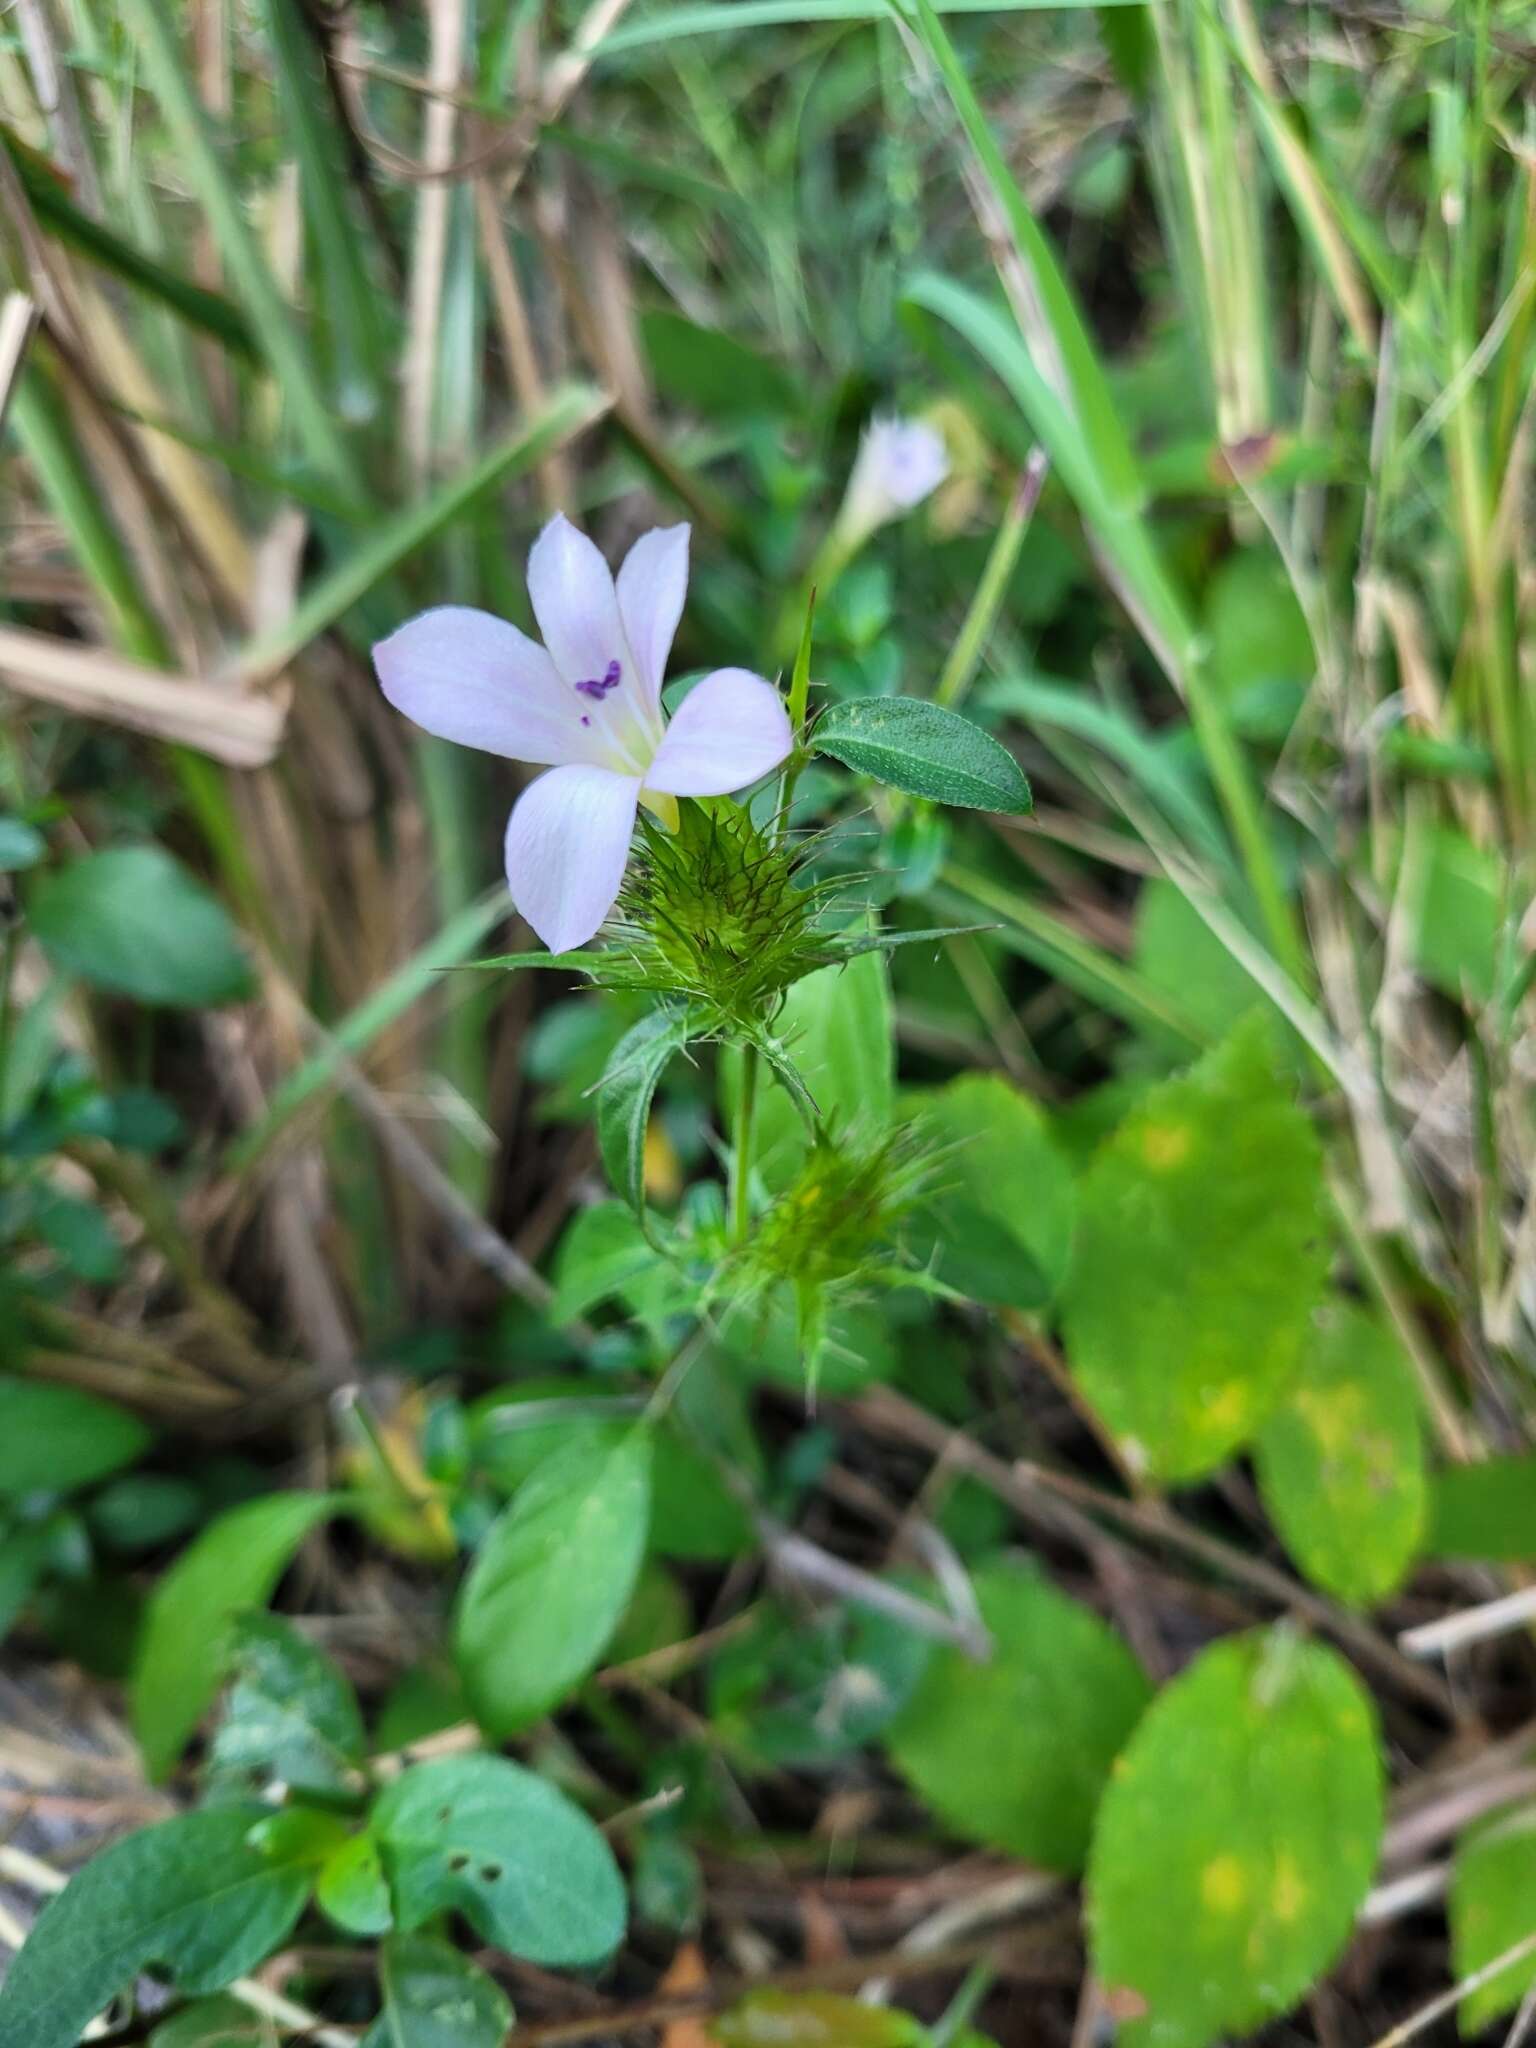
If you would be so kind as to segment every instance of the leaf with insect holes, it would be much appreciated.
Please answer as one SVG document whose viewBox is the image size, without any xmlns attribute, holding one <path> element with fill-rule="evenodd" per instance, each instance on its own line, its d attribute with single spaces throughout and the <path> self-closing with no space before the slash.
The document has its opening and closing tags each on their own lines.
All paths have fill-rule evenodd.
<svg viewBox="0 0 1536 2048">
<path fill-rule="evenodd" d="M 510 2001 L 487 1973 L 439 1936 L 426 1934 L 395 1935 L 383 1943 L 378 1956 L 382 2011 L 363 2039 L 360 2048 L 500 2048 L 514 2017 Z"/>
<path fill-rule="evenodd" d="M 1395 1337 L 1376 1319 L 1343 1303 L 1320 1310 L 1297 1378 L 1257 1439 L 1257 1465 L 1263 1499 L 1288 1550 L 1315 1584 L 1352 1605 L 1369 1605 L 1396 1589 L 1417 1552 L 1425 1513 L 1425 1456 L 1418 1394 L 1407 1359 Z"/>
<path fill-rule="evenodd" d="M 1223 2035 L 1244 2036 L 1300 1999 L 1342 1952 L 1376 1867 L 1383 1819 L 1383 1775 L 1372 1702 L 1348 1665 L 1333 1651 L 1282 1628 L 1225 1639 L 1205 1651 L 1154 1700 L 1115 1768 L 1099 1810 L 1088 1868 L 1087 1897 L 1092 1965 L 1118 2009 L 1132 2013 L 1116 2034 L 1120 2048 L 1201 2048 Z"/>
<path fill-rule="evenodd" d="M 1150 1698 L 1150 1685 L 1132 1652 L 1095 1613 L 1059 1592 L 1037 1573 L 1002 1557 L 980 1567 L 973 1580 L 982 1618 L 993 1641 L 992 1657 L 981 1663 L 950 1647 L 934 1651 L 913 1696 L 886 1738 L 892 1761 L 948 1828 L 965 1837 L 1063 1872 L 1076 1872 L 1086 1855 L 1093 1817 L 1113 1763 Z"/>
<path fill-rule="evenodd" d="M 608 1061 L 597 1095 L 597 1136 L 603 1163 L 616 1190 L 643 1219 L 645 1215 L 645 1142 L 651 1106 L 662 1072 L 673 1055 L 683 1049 L 693 1029 L 689 1012 L 660 1007 L 647 1014 L 620 1039 Z"/>
<path fill-rule="evenodd" d="M 820 716 L 809 737 L 812 749 L 882 783 L 941 804 L 1018 815 L 1034 808 L 1028 783 L 1012 754 L 995 738 L 959 714 L 924 700 L 891 697 L 857 699 L 832 706 Z"/>
<path fill-rule="evenodd" d="M 305 1847 L 257 1849 L 247 1838 L 269 1809 L 242 1805 L 184 1814 L 128 1835 L 99 1853 L 47 1904 L 0 1988 L 0 2048 L 73 2048 L 93 2016 L 150 1964 L 165 1965 L 185 1993 L 216 1992 L 258 1964 L 281 1943 L 297 1919 L 309 1891 L 311 1874 Z"/>
<path fill-rule="evenodd" d="M 1185 1480 L 1209 1472 L 1254 1435 L 1281 1401 L 1300 1363 L 1325 1270 L 1321 1152 L 1313 1127 L 1273 1063 L 1267 1020 L 1255 1015 L 1186 1074 L 1148 1091 L 1118 1130 L 1100 1147 L 1080 1184 L 1074 1250 L 1062 1297 L 1067 1356 L 1078 1386 L 1113 1433 L 1126 1465 L 1159 1481 Z"/>
<path fill-rule="evenodd" d="M 624 1886 L 611 1851 L 598 1829 L 571 1801 L 540 1777 L 502 1758 L 482 1754 L 433 1761 L 410 1768 L 381 1794 L 370 1818 L 392 1889 L 397 1923 L 407 1933 L 444 1912 L 462 1913 L 482 1939 L 525 1961 L 570 1969 L 604 1962 L 623 1938 L 626 1916 Z"/>
<path fill-rule="evenodd" d="M 460 1594 L 455 1619 L 455 1652 L 472 1708 L 482 1727 L 500 1738 L 519 1732 L 549 1713 L 592 1670 L 629 1602 L 645 1552 L 650 1515 L 652 1446 L 648 1431 L 636 1426 L 617 1439 L 588 1435 L 570 1442 L 527 1480 L 484 1540 Z"/>
</svg>

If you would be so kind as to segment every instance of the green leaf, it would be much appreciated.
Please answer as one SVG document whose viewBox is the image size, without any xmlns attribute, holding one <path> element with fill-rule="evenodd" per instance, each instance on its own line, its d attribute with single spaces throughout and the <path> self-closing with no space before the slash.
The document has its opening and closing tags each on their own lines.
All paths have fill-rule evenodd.
<svg viewBox="0 0 1536 2048">
<path fill-rule="evenodd" d="M 296 1921 L 309 1891 L 309 1869 L 252 1847 L 246 1838 L 266 1809 L 245 1805 L 184 1814 L 129 1835 L 101 1852 L 46 1905 L 0 1989 L 0 2048 L 72 2048 L 91 2019 L 149 1964 L 163 1965 L 189 1995 L 216 1991 L 253 1968 L 279 1945 Z"/>
<path fill-rule="evenodd" d="M 642 343 L 661 394 L 690 411 L 720 418 L 775 417 L 798 410 L 796 384 L 775 361 L 751 350 L 727 332 L 705 328 L 666 308 L 644 312 L 639 323 Z"/>
<path fill-rule="evenodd" d="M 644 1556 L 650 1509 L 651 1444 L 647 1431 L 635 1427 L 616 1443 L 575 1441 L 533 1474 L 486 1536 L 462 1590 L 454 1619 L 456 1654 L 475 1716 L 489 1733 L 505 1738 L 538 1721 L 593 1669 L 631 1597 Z"/>
<path fill-rule="evenodd" d="M 1209 1042 L 1219 1042 L 1251 1009 L 1267 1005 L 1267 999 L 1175 884 L 1160 876 L 1145 882 L 1136 901 L 1132 963 L 1147 984 L 1166 996 Z M 1184 1051 L 1178 1032 L 1159 1031 L 1155 1036 L 1177 1054 Z"/>
<path fill-rule="evenodd" d="M 151 1433 L 138 1418 L 108 1401 L 63 1385 L 8 1375 L 0 1376 L 0 1497 L 17 1498 L 36 1492 L 69 1492 L 90 1485 L 134 1461 L 150 1445 Z"/>
<path fill-rule="evenodd" d="M 891 1758 L 901 1772 L 953 1832 L 1057 1870 L 1076 1872 L 1086 1856 L 1093 1818 L 1113 1763 L 1147 1704 L 1152 1689 L 1135 1658 L 1118 1636 L 1090 1610 L 1057 1591 L 1044 1578 L 1003 1558 L 984 1565 L 972 1580 L 983 1619 L 994 1640 L 994 1654 L 982 1664 L 947 1646 L 935 1652 L 908 1707 L 886 1737 Z"/>
<path fill-rule="evenodd" d="M 1408 1362 L 1394 1336 L 1371 1316 L 1348 1306 L 1334 1305 L 1319 1313 L 1300 1373 L 1257 1440 L 1257 1467 L 1265 1504 L 1291 1555 L 1314 1583 L 1348 1603 L 1364 1606 L 1385 1597 L 1399 1585 L 1418 1549 L 1425 1513 L 1425 1458 L 1418 1394 Z"/>
<path fill-rule="evenodd" d="M 918 2048 L 930 2038 L 922 2027 L 906 2013 L 835 1994 L 764 1989 L 751 1992 L 732 2010 L 709 2023 L 709 2033 L 725 2048 Z"/>
<path fill-rule="evenodd" d="M 1468 1465 L 1449 1468 L 1433 1476 L 1430 1500 L 1430 1524 L 1424 1550 L 1436 1558 L 1496 1562 L 1536 1561 L 1536 1455 L 1499 1457 Z"/>
<path fill-rule="evenodd" d="M 54 1550 L 55 1533 L 50 1521 L 25 1523 L 18 1527 L 0 1526 L 0 1643 L 4 1639 L 44 1579 Z"/>
<path fill-rule="evenodd" d="M 655 1248 L 648 1242 L 632 1209 L 621 1201 L 604 1201 L 578 1212 L 562 1238 L 554 1265 L 555 1293 L 549 1307 L 549 1320 L 558 1326 L 578 1319 L 599 1303 L 620 1295 L 655 1269 L 659 1260 Z"/>
<path fill-rule="evenodd" d="M 156 845 L 108 848 L 39 879 L 27 899 L 31 930 L 55 964 L 101 989 L 151 1003 L 197 1007 L 234 1000 L 250 992 L 250 968 L 235 927 L 221 905 L 178 862 Z"/>
<path fill-rule="evenodd" d="M 1101 1805 L 1088 1870 L 1087 1897 L 1093 1967 L 1117 2005 L 1145 2011 L 1118 2031 L 1120 2048 L 1200 2048 L 1223 2034 L 1243 2035 L 1294 2004 L 1343 1951 L 1376 1866 L 1383 1818 L 1382 1768 L 1372 1704 L 1351 1670 L 1333 1651 L 1281 1629 L 1227 1639 L 1207 1650 L 1154 1701 L 1117 1766 Z"/>
<path fill-rule="evenodd" d="M 169 1770 L 219 1688 L 226 1668 L 235 1615 L 266 1603 L 303 1538 L 336 1508 L 333 1498 L 323 1495 L 275 1494 L 238 1505 L 207 1526 L 158 1583 L 148 1605 L 140 1651 L 130 1687 L 130 1716 L 150 1777 L 160 1779 Z"/>
<path fill-rule="evenodd" d="M 599 1831 L 564 1795 L 532 1773 L 498 1757 L 478 1755 L 429 1762 L 409 1769 L 379 1797 L 371 1817 L 393 1888 L 397 1919 L 407 1932 L 443 1911 L 459 1911 L 485 1940 L 522 1959 L 551 1966 L 583 1968 L 605 1961 L 622 1940 L 626 1918 L 623 1884 L 611 1852 Z"/>
<path fill-rule="evenodd" d="M 1526 1810 L 1501 1817 L 1459 1842 L 1450 1879 L 1449 1907 L 1454 1975 L 1459 1980 L 1474 1974 L 1536 1931 L 1536 1814 Z M 1502 2014 L 1515 2008 L 1536 1981 L 1536 1954 L 1530 1954 L 1495 1974 L 1489 1981 L 1462 1999 L 1458 2017 L 1463 2037 L 1479 2033 Z"/>
<path fill-rule="evenodd" d="M 1324 1273 L 1321 1157 L 1312 1126 L 1274 1070 L 1266 1020 L 1255 1016 L 1185 1075 L 1151 1090 L 1094 1159 L 1081 1185 L 1077 1236 L 1063 1302 L 1068 1359 L 1080 1387 L 1114 1434 L 1127 1465 L 1160 1481 L 1188 1479 L 1212 1470 L 1256 1432 L 1284 1395 L 1298 1366 Z"/>
<path fill-rule="evenodd" d="M 362 2040 L 361 2048 L 500 2048 L 513 2019 L 512 2006 L 493 1978 L 436 1934 L 395 1935 L 381 1945 L 378 1974 L 384 2009 Z"/>
<path fill-rule="evenodd" d="M 232 1996 L 220 1995 L 206 2000 L 199 2000 L 156 2027 L 149 2039 L 149 2048 L 271 2048 L 271 2030 L 266 2020 Z"/>
<path fill-rule="evenodd" d="M 1072 1172 L 1039 1107 L 1005 1078 L 977 1073 L 961 1077 L 941 1090 L 907 1098 L 925 1143 L 935 1147 L 934 1190 L 908 1228 L 908 1240 L 917 1251 L 931 1248 L 931 1265 L 941 1281 L 973 1299 L 1027 1309 L 1040 1308 L 1054 1297 L 1065 1275 L 1070 1255 L 1077 1199 Z"/>
<path fill-rule="evenodd" d="M 266 1614 L 240 1615 L 229 1632 L 229 1660 L 234 1677 L 211 1749 L 211 1764 L 218 1773 L 254 1773 L 263 1781 L 274 1778 L 303 1791 L 333 1791 L 347 1788 L 366 1751 L 363 1721 L 352 1686 L 328 1657 L 285 1620 Z"/>
<path fill-rule="evenodd" d="M 642 1219 L 645 1215 L 645 1142 L 652 1101 L 663 1070 L 675 1052 L 682 1050 L 690 1034 L 691 1022 L 688 1012 L 659 1008 L 646 1015 L 621 1038 L 610 1057 L 597 1096 L 597 1131 L 600 1153 L 612 1184 Z"/>
<path fill-rule="evenodd" d="M 371 1829 L 365 1829 L 337 1845 L 318 1871 L 316 1901 L 329 1918 L 348 1933 L 372 1936 L 387 1932 L 393 1924 L 393 1906 L 378 1839 Z"/>
<path fill-rule="evenodd" d="M 812 749 L 880 782 L 942 804 L 1024 815 L 1033 808 L 1029 785 L 1013 756 L 1000 742 L 959 714 L 921 699 L 892 698 L 857 699 L 831 706 L 816 723 L 810 737 Z"/>
<path fill-rule="evenodd" d="M 894 1023 L 888 967 L 882 954 L 871 949 L 844 965 L 820 967 L 790 987 L 774 1027 L 774 1039 L 784 1048 L 821 1118 L 837 1130 L 859 1128 L 876 1135 L 890 1123 L 895 1101 Z M 754 1150 L 755 1168 L 771 1191 L 785 1186 L 805 1157 L 807 1139 L 805 1120 L 785 1089 L 776 1082 L 760 1092 Z M 732 1125 L 740 1065 L 734 1058 L 722 1065 Z"/>
<path fill-rule="evenodd" d="M 1508 859 L 1497 850 L 1482 847 L 1450 826 L 1439 826 L 1427 832 L 1411 860 L 1404 850 L 1402 886 L 1414 963 L 1426 980 L 1454 1000 L 1488 1001 L 1494 991 L 1500 935 L 1509 896 Z"/>
</svg>

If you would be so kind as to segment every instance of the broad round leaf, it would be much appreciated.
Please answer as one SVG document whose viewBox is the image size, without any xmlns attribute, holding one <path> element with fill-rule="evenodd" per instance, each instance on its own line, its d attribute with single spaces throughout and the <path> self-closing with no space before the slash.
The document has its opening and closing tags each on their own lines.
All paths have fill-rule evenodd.
<svg viewBox="0 0 1536 2048">
<path fill-rule="evenodd" d="M 17 1498 L 36 1492 L 67 1492 L 90 1485 L 132 1462 L 151 1442 L 150 1432 L 137 1418 L 115 1404 L 64 1385 L 7 1375 L 0 1377 L 0 1497 Z"/>
<path fill-rule="evenodd" d="M 1396 1589 L 1417 1552 L 1425 1513 L 1425 1459 L 1418 1393 L 1400 1344 L 1380 1322 L 1354 1308 L 1336 1304 L 1318 1312 L 1298 1377 L 1257 1440 L 1257 1465 L 1264 1501 L 1288 1549 L 1306 1574 L 1323 1589 L 1352 1604 L 1369 1605 Z"/>
<path fill-rule="evenodd" d="M 86 2024 L 149 1963 L 165 1965 L 186 1993 L 214 1992 L 251 1969 L 279 1945 L 297 1919 L 309 1890 L 310 1870 L 301 1860 L 252 1848 L 246 1837 L 267 1809 L 244 1805 L 185 1814 L 129 1835 L 103 1851 L 48 1903 L 0 1989 L 0 2048 L 73 2048 Z"/>
<path fill-rule="evenodd" d="M 1142 2012 L 1116 2035 L 1121 2048 L 1200 2048 L 1223 2034 L 1242 2034 L 1291 2007 L 1336 1959 L 1346 1942 L 1376 1866 L 1383 1816 L 1382 1769 L 1373 1709 L 1354 1673 L 1334 1652 L 1281 1629 L 1224 1640 L 1208 1650 L 1155 1700 L 1120 1760 L 1100 1807 L 1088 1870 L 1087 1893 L 1093 1967 L 1119 2008 Z"/>
<path fill-rule="evenodd" d="M 1192 1478 L 1210 1471 L 1253 1436 L 1283 1396 L 1298 1366 L 1324 1273 L 1321 1155 L 1314 1129 L 1273 1067 L 1265 1018 L 1253 1017 L 1185 1076 L 1152 1089 L 1095 1157 L 1081 1185 L 1075 1249 L 1062 1300 L 1070 1369 L 1132 1468 L 1163 1482 Z"/>
<path fill-rule="evenodd" d="M 151 1003 L 200 1007 L 236 999 L 249 991 L 251 971 L 235 927 L 220 903 L 177 862 L 156 845 L 114 848 L 91 855 L 38 881 L 27 902 L 30 928 L 55 964 L 100 988 Z"/>
<path fill-rule="evenodd" d="M 130 1692 L 131 1720 L 151 1778 L 162 1777 L 171 1767 L 219 1688 L 226 1670 L 233 1620 L 242 1610 L 265 1605 L 301 1541 L 336 1505 L 328 1495 L 274 1494 L 235 1507 L 210 1524 L 161 1579 L 150 1600 Z"/>
<path fill-rule="evenodd" d="M 597 1827 L 562 1794 L 534 1774 L 498 1757 L 476 1755 L 428 1762 L 408 1770 L 379 1796 L 370 1819 L 393 1891 L 397 1923 L 406 1932 L 444 1911 L 461 1911 L 484 1939 L 525 1960 L 552 1966 L 585 1967 L 605 1961 L 623 1938 L 626 1914 L 623 1884 L 612 1853 Z"/>
<path fill-rule="evenodd" d="M 482 1545 L 459 1598 L 455 1630 L 456 1654 L 473 1710 L 486 1731 L 504 1738 L 538 1721 L 593 1669 L 630 1599 L 645 1551 L 650 1511 L 651 1442 L 647 1431 L 636 1427 L 617 1439 L 577 1438 L 528 1479 Z"/>
<path fill-rule="evenodd" d="M 234 1674 L 209 1759 L 215 1772 L 247 1774 L 259 1785 L 274 1778 L 306 1791 L 341 1791 L 348 1786 L 365 1750 L 362 1716 L 351 1684 L 328 1656 L 281 1617 L 258 1613 L 239 1616 L 230 1630 L 228 1660 Z"/>
<path fill-rule="evenodd" d="M 829 706 L 811 731 L 810 744 L 815 751 L 890 786 L 946 805 L 1025 815 L 1033 808 L 1028 782 L 1013 755 L 995 738 L 955 712 L 925 700 L 891 697 L 858 699 Z"/>
<path fill-rule="evenodd" d="M 885 1738 L 894 1764 L 954 1832 L 1056 1870 L 1077 1871 L 1085 1858 L 1094 1814 L 1113 1763 L 1148 1702 L 1151 1687 L 1131 1651 L 1098 1616 L 1056 1590 L 1034 1571 L 1000 1558 L 976 1572 L 973 1583 L 994 1647 L 990 1661 L 979 1663 L 948 1647 L 934 1652 L 909 1704 Z"/>
</svg>

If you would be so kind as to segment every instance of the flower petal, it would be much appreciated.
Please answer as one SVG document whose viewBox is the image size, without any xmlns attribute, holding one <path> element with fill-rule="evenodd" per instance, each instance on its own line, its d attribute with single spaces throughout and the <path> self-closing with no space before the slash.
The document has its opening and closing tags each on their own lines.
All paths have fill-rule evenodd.
<svg viewBox="0 0 1536 2048">
<path fill-rule="evenodd" d="M 594 744 L 580 722 L 580 708 L 544 649 L 509 623 L 476 609 L 449 606 L 429 610 L 408 622 L 373 649 L 373 660 L 383 692 L 390 704 L 430 734 L 498 755 L 543 766 L 590 758 Z"/>
<path fill-rule="evenodd" d="M 744 669 L 719 669 L 701 680 L 688 695 L 669 724 L 645 780 L 647 788 L 680 796 L 722 795 L 754 783 L 784 760 L 793 745 L 789 720 L 779 693 L 764 679 Z"/>
<path fill-rule="evenodd" d="M 689 525 L 649 530 L 634 543 L 617 573 L 616 590 L 622 623 L 642 681 L 654 701 L 659 700 L 668 657 L 685 599 L 689 569 Z"/>
<path fill-rule="evenodd" d="M 640 787 L 639 780 L 590 765 L 562 766 L 537 779 L 520 797 L 509 820 L 505 844 L 507 878 L 515 906 L 553 953 L 582 946 L 596 933 L 617 897 L 628 857 Z"/>
<path fill-rule="evenodd" d="M 546 646 L 559 673 L 568 685 L 604 678 L 610 662 L 617 660 L 623 669 L 622 683 L 633 682 L 633 661 L 624 634 L 613 577 L 598 547 L 563 516 L 558 514 L 544 527 L 529 554 L 527 577 L 529 597 Z"/>
</svg>

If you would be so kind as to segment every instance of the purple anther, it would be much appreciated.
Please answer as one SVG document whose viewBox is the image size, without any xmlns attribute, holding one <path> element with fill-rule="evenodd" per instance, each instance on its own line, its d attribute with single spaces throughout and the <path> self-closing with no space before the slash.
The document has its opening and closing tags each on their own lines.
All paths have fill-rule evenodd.
<svg viewBox="0 0 1536 2048">
<path fill-rule="evenodd" d="M 578 680 L 574 686 L 577 690 L 595 700 L 602 701 L 611 690 L 618 686 L 622 674 L 621 663 L 616 659 L 610 661 L 603 677 Z"/>
</svg>

